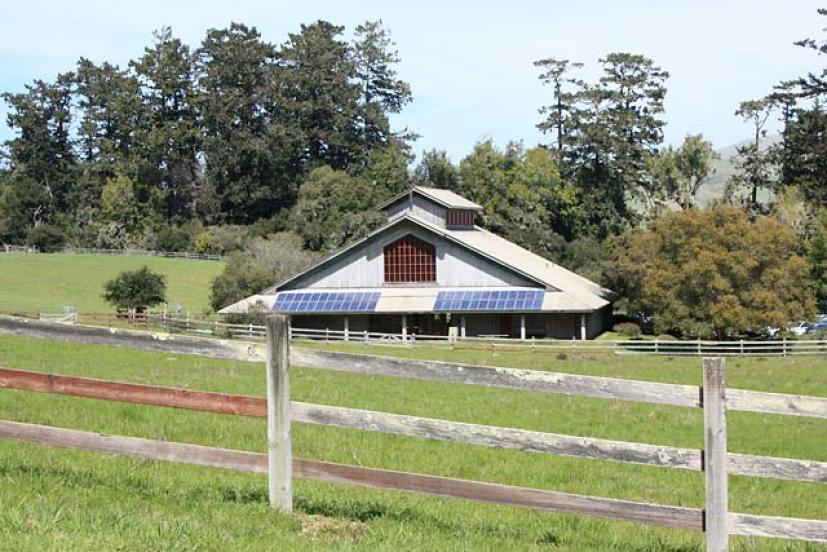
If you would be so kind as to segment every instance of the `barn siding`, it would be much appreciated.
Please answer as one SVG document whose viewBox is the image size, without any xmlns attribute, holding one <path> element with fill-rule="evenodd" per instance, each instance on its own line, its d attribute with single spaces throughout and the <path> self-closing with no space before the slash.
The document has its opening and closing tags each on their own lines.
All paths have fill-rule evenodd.
<svg viewBox="0 0 827 552">
<path fill-rule="evenodd" d="M 410 210 L 410 197 L 407 196 L 402 198 L 392 204 L 387 206 L 384 210 L 387 216 L 389 222 L 401 217 Z"/>
<path fill-rule="evenodd" d="M 436 226 L 446 228 L 447 209 L 444 207 L 418 195 L 414 195 L 412 205 L 410 196 L 401 198 L 384 209 L 389 222 L 397 219 L 409 213 Z"/>
<path fill-rule="evenodd" d="M 414 195 L 413 202 L 412 214 L 430 223 L 440 227 L 446 227 L 447 209 L 418 195 Z"/>
<path fill-rule="evenodd" d="M 373 288 L 385 286 L 383 252 L 384 246 L 410 233 L 434 245 L 436 249 L 437 261 L 437 286 L 442 287 L 524 286 L 536 286 L 536 283 L 478 256 L 451 242 L 412 225 L 404 225 L 379 236 L 375 237 L 362 246 L 349 252 L 329 265 L 297 279 L 284 289 L 309 288 L 314 289 L 357 288 Z"/>
</svg>

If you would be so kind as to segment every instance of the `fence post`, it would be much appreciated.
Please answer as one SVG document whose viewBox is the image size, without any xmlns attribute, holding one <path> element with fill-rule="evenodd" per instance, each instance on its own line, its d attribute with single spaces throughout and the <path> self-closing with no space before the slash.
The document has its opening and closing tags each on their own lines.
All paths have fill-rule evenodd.
<svg viewBox="0 0 827 552">
<path fill-rule="evenodd" d="M 705 443 L 703 455 L 705 486 L 704 530 L 706 534 L 706 551 L 711 552 L 726 552 L 728 548 L 728 522 L 727 451 L 725 388 L 725 360 L 719 357 L 703 359 L 703 402 Z"/>
<path fill-rule="evenodd" d="M 267 344 L 267 406 L 269 499 L 270 505 L 284 512 L 292 512 L 292 455 L 291 438 L 289 378 L 288 370 L 289 364 L 288 317 L 284 315 L 273 315 L 266 318 Z"/>
<path fill-rule="evenodd" d="M 786 357 L 787 355 L 787 339 L 788 338 L 784 337 L 782 343 L 782 356 Z"/>
</svg>

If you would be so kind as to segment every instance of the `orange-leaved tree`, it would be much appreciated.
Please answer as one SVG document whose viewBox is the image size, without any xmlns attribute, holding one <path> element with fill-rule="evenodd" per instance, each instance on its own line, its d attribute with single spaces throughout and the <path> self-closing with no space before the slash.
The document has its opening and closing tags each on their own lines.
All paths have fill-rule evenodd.
<svg viewBox="0 0 827 552">
<path fill-rule="evenodd" d="M 702 338 L 722 338 L 745 333 L 757 333 L 767 326 L 784 326 L 793 321 L 811 316 L 816 310 L 813 286 L 808 261 L 798 254 L 795 234 L 779 220 L 762 216 L 752 221 L 740 209 L 721 205 L 702 211 L 693 209 L 670 214 L 655 222 L 650 229 L 628 232 L 612 241 L 611 286 L 627 299 L 629 312 L 642 312 L 653 316 L 656 331 Z"/>
</svg>

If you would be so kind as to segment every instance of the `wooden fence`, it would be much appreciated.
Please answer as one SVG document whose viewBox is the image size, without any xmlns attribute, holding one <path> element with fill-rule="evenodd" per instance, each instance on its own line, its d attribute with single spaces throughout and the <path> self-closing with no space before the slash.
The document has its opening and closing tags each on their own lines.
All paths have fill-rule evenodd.
<svg viewBox="0 0 827 552">
<path fill-rule="evenodd" d="M 661 339 L 641 340 L 564 340 L 528 338 L 524 339 L 510 339 L 483 337 L 465 337 L 441 335 L 402 334 L 322 329 L 291 328 L 291 338 L 331 342 L 342 341 L 414 347 L 421 345 L 431 348 L 443 346 L 455 350 L 484 350 L 492 352 L 511 352 L 584 353 L 649 354 L 679 356 L 743 356 L 747 355 L 780 356 L 827 354 L 827 339 L 816 339 L 730 340 L 726 341 Z M 259 329 L 263 336 L 264 326 L 250 326 Z"/>
<path fill-rule="evenodd" d="M 304 340 L 334 342 L 352 342 L 367 345 L 383 345 L 408 347 L 449 348 L 453 350 L 483 350 L 491 352 L 523 352 L 565 354 L 650 354 L 672 356 L 786 356 L 827 354 L 827 340 L 801 339 L 708 341 L 702 340 L 596 340 L 512 339 L 434 335 L 384 333 L 379 332 L 300 328 L 290 327 L 290 340 Z M 177 317 L 153 312 L 150 316 L 150 325 L 173 331 L 206 335 L 214 335 L 263 341 L 266 336 L 265 326 L 251 323 L 245 324 L 230 324 L 212 320 L 201 320 L 189 317 Z"/>
<path fill-rule="evenodd" d="M 151 256 L 173 258 L 178 258 L 199 260 L 222 261 L 227 258 L 221 255 L 189 252 L 181 252 L 161 251 L 126 248 L 121 249 L 109 248 L 85 248 L 67 247 L 63 249 L 63 253 L 78 254 L 113 255 L 118 256 Z M 2 244 L 0 247 L 0 253 L 39 253 L 38 247 L 33 246 L 22 246 L 18 245 Z"/>
<path fill-rule="evenodd" d="M 105 255 L 146 256 L 153 256 L 171 258 L 178 258 L 200 260 L 221 261 L 226 260 L 224 256 L 213 254 L 187 252 L 161 251 L 137 249 L 126 248 L 122 249 L 88 248 L 76 248 L 72 247 L 63 249 L 65 253 L 89 254 Z"/>
<path fill-rule="evenodd" d="M 727 478 L 729 474 L 827 484 L 827 463 L 726 452 L 726 412 L 730 410 L 812 417 L 827 420 L 827 398 L 726 389 L 724 358 L 706 358 L 703 362 L 703 387 L 447 363 L 290 348 L 288 319 L 277 315 L 267 320 L 267 399 L 107 381 L 0 368 L 0 387 L 151 405 L 268 418 L 268 454 L 263 454 L 187 444 L 101 434 L 0 420 L 0 437 L 22 441 L 269 474 L 270 503 L 284 511 L 292 511 L 292 478 L 303 478 L 465 499 L 706 532 L 707 550 L 727 550 L 728 534 L 827 542 L 827 521 L 788 518 L 727 512 Z M 476 385 L 704 409 L 705 446 L 702 450 L 556 434 L 290 401 L 289 370 L 291 364 L 312 368 L 469 385 Z M 635 502 L 302 459 L 292 458 L 290 430 L 292 421 L 531 452 L 698 471 L 705 473 L 706 500 L 704 509 Z M 133 343 L 147 348 L 211 354 L 218 357 L 261 361 L 256 351 L 243 352 L 224 343 L 197 346 L 197 337 L 159 344 L 141 337 Z"/>
</svg>

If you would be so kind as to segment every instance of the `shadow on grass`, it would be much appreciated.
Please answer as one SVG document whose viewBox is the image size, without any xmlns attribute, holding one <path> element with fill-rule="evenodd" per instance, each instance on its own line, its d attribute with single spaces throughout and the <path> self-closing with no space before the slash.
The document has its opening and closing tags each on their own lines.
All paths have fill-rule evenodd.
<svg viewBox="0 0 827 552">
<path fill-rule="evenodd" d="M 676 543 L 651 535 L 640 543 L 606 541 L 598 535 L 611 535 L 612 530 L 610 522 L 566 515 L 552 519 L 537 519 L 537 523 L 545 526 L 538 533 L 527 531 L 523 523 L 508 524 L 492 522 L 482 519 L 466 519 L 446 520 L 415 507 L 401 506 L 390 501 L 366 499 L 314 497 L 300 494 L 294 497 L 294 507 L 296 512 L 364 523 L 379 519 L 418 526 L 424 531 L 435 531 L 453 535 L 471 533 L 515 544 L 528 544 L 545 548 L 566 550 L 589 541 L 587 534 L 595 535 L 594 545 L 603 550 L 618 550 L 638 552 L 699 552 L 702 548 L 694 543 Z M 91 469 L 25 464 L 23 458 L 16 462 L 9 458 L 0 464 L 0 477 L 7 478 L 35 479 L 39 484 L 56 483 L 65 488 L 121 492 L 145 500 L 172 500 L 179 504 L 197 504 L 202 508 L 206 503 L 223 504 L 256 505 L 265 506 L 268 502 L 268 492 L 265 485 L 249 484 L 226 485 L 192 483 L 172 486 L 164 486 L 152 481 L 152 477 L 137 476 L 127 468 L 117 477 L 97 474 Z M 136 460 L 132 469 L 141 467 L 146 461 Z"/>
</svg>

